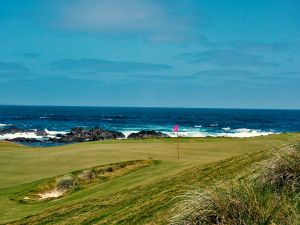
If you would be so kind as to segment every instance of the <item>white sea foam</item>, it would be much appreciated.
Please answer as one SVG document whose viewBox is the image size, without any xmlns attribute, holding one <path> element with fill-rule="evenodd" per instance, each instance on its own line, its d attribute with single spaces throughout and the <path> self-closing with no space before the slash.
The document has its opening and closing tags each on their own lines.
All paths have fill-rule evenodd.
<svg viewBox="0 0 300 225">
<path fill-rule="evenodd" d="M 13 124 L 4 124 L 0 123 L 0 127 L 11 126 Z"/>
<path fill-rule="evenodd" d="M 8 139 L 8 140 L 16 138 L 32 138 L 40 140 L 44 139 L 44 137 L 43 136 L 39 136 L 34 132 L 20 132 L 16 133 L 11 133 L 0 135 L 0 140 Z"/>
<path fill-rule="evenodd" d="M 239 128 L 241 129 L 234 129 L 233 132 L 227 133 L 221 133 L 217 134 L 217 136 L 222 137 L 236 137 L 241 138 L 250 137 L 263 136 L 267 135 L 276 134 L 276 132 L 270 131 L 266 131 L 251 129 L 243 128 Z"/>
<path fill-rule="evenodd" d="M 48 138 L 52 138 L 56 137 L 57 134 L 65 134 L 68 132 L 64 131 L 48 131 L 46 128 L 45 131 L 48 134 L 44 136 L 37 135 L 36 133 L 37 129 L 33 129 L 33 131 L 21 132 L 13 133 L 9 133 L 1 135 L 0 136 L 0 140 L 8 139 L 8 140 L 16 138 L 32 138 L 40 140 L 43 140 Z"/>
<path fill-rule="evenodd" d="M 203 132 L 196 131 L 190 130 L 192 131 L 179 131 L 178 134 L 179 137 L 207 137 L 208 135 L 207 133 Z M 173 132 L 162 132 L 167 134 L 171 137 L 177 137 L 177 133 Z"/>
<path fill-rule="evenodd" d="M 182 129 L 178 132 L 178 136 L 183 137 L 230 137 L 235 138 L 233 137 L 240 138 L 253 137 L 260 136 L 264 136 L 273 134 L 277 134 L 279 132 L 269 131 L 264 131 L 260 130 L 243 128 L 237 129 L 232 129 L 228 127 L 223 129 L 226 132 L 207 132 L 206 130 L 188 129 Z M 177 133 L 173 132 L 168 132 L 161 131 L 167 134 L 171 137 L 177 137 Z"/>
<path fill-rule="evenodd" d="M 127 130 L 125 131 L 121 131 L 125 136 L 126 139 L 131 133 L 136 133 L 142 130 Z"/>
<path fill-rule="evenodd" d="M 277 133 L 273 131 L 266 131 L 255 129 L 250 129 L 244 128 L 234 129 L 227 127 L 222 128 L 223 132 L 217 131 L 212 131 L 199 127 L 195 128 L 179 128 L 178 136 L 183 137 L 230 137 L 235 138 L 233 137 L 240 138 L 251 137 L 268 135 L 273 134 Z M 48 138 L 54 138 L 58 134 L 64 134 L 62 135 L 69 133 L 66 131 L 51 131 L 44 129 L 47 135 L 43 136 L 38 136 L 35 131 L 21 132 L 16 133 L 12 134 L 6 134 L 0 135 L 0 140 L 7 139 L 22 138 L 32 138 L 40 140 L 44 140 Z M 170 130 L 162 129 L 166 127 L 151 127 L 145 128 L 128 128 L 120 131 L 124 134 L 126 139 L 131 133 L 136 133 L 142 130 L 153 130 L 160 131 L 167 134 L 171 137 L 177 137 L 177 134 L 177 133 Z"/>
<path fill-rule="evenodd" d="M 68 133 L 67 131 L 50 131 L 46 129 L 45 128 L 45 132 L 49 135 L 46 136 L 52 138 L 56 137 L 57 134 L 61 134 L 64 135 Z"/>
<path fill-rule="evenodd" d="M 222 130 L 227 131 L 231 130 L 230 129 L 230 127 L 224 127 L 226 128 L 222 128 Z"/>
<path fill-rule="evenodd" d="M 201 125 L 196 125 L 193 127 L 197 128 L 201 128 L 203 126 Z"/>
<path fill-rule="evenodd" d="M 265 131 L 253 129 L 241 128 L 237 129 L 233 129 L 229 127 L 225 127 L 221 129 L 225 132 L 210 131 L 206 129 L 202 128 L 203 129 L 195 128 L 180 128 L 178 134 L 179 137 L 235 137 L 240 138 L 251 137 L 268 135 L 272 134 L 276 134 L 276 132 L 272 131 Z M 131 133 L 136 133 L 142 130 L 151 130 L 147 128 L 135 128 L 131 129 L 121 130 L 121 132 L 125 135 L 126 139 Z M 177 133 L 170 130 L 158 129 L 153 128 L 153 130 L 160 131 L 170 136 L 171 137 L 177 137 Z"/>
</svg>

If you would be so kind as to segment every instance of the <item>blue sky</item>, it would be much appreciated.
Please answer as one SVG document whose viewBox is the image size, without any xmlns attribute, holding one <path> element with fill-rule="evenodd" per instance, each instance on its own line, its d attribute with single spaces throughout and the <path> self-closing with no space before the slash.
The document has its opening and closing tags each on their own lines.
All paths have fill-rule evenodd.
<svg viewBox="0 0 300 225">
<path fill-rule="evenodd" d="M 126 106 L 255 108 L 300 108 L 300 2 L 296 0 L 225 0 L 51 0 L 2 0 L 0 6 L 0 104 Z"/>
</svg>

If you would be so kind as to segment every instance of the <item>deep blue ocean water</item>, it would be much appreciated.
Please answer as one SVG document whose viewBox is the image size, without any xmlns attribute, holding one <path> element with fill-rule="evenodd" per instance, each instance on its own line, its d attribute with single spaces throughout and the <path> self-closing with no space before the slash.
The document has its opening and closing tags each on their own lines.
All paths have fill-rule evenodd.
<svg viewBox="0 0 300 225">
<path fill-rule="evenodd" d="M 112 130 L 120 131 L 127 135 L 132 132 L 143 130 L 155 130 L 164 132 L 174 136 L 172 132 L 172 128 L 175 124 L 179 124 L 180 136 L 218 136 L 241 137 L 264 135 L 273 133 L 290 132 L 300 131 L 300 110 L 266 110 L 244 109 L 199 109 L 177 108 L 135 108 L 103 107 L 65 107 L 43 106 L 0 106 L 0 129 L 10 126 L 14 126 L 25 129 L 45 129 L 51 132 L 69 131 L 72 127 L 82 127 L 91 128 L 96 126 Z"/>
</svg>

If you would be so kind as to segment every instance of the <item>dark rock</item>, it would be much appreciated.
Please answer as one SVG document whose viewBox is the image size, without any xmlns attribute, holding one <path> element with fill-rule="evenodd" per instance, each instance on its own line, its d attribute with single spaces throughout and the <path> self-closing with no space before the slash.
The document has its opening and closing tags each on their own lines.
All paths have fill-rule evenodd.
<svg viewBox="0 0 300 225">
<path fill-rule="evenodd" d="M 72 135 L 81 135 L 81 134 L 86 132 L 89 131 L 80 127 L 74 127 L 76 128 L 72 128 L 69 134 Z"/>
<path fill-rule="evenodd" d="M 38 136 L 47 136 L 47 132 L 43 130 L 32 130 L 34 129 L 25 130 L 20 128 L 14 127 L 10 127 L 0 130 L 0 135 L 9 134 L 22 133 L 26 132 L 30 132 L 34 133 Z"/>
<path fill-rule="evenodd" d="M 25 132 L 25 130 L 15 127 L 11 127 L 7 128 L 0 130 L 0 135 L 9 134 L 13 134 L 18 133 Z"/>
<path fill-rule="evenodd" d="M 89 141 L 94 141 L 112 139 L 116 139 L 125 138 L 125 135 L 121 132 L 105 130 L 100 128 L 96 127 L 92 129 L 85 129 L 78 127 L 73 128 L 69 133 L 65 134 L 57 134 L 56 137 L 48 137 L 48 133 L 46 131 L 40 130 L 26 130 L 15 127 L 12 127 L 1 130 L 0 131 L 0 135 L 9 134 L 21 133 L 28 132 L 32 132 L 39 136 L 46 138 L 44 140 L 40 140 L 32 138 L 18 137 L 17 137 L 8 141 L 21 142 L 43 142 L 48 143 L 46 142 L 59 143 L 84 142 Z"/>
<path fill-rule="evenodd" d="M 7 141 L 20 142 L 35 143 L 39 143 L 44 141 L 36 139 L 35 138 L 31 138 L 17 137 L 18 138 L 8 139 L 4 139 Z"/>
<path fill-rule="evenodd" d="M 60 139 L 56 138 L 48 138 L 47 142 L 58 143 L 60 143 Z"/>
<path fill-rule="evenodd" d="M 44 130 L 28 130 L 31 132 L 35 132 L 37 136 L 46 136 L 49 134 Z"/>
<path fill-rule="evenodd" d="M 220 125 L 216 124 L 208 124 L 207 127 L 218 127 Z"/>
<path fill-rule="evenodd" d="M 127 137 L 128 139 L 135 138 L 165 138 L 170 136 L 161 132 L 157 132 L 153 130 L 149 131 L 143 130 L 137 133 L 132 133 Z"/>
<path fill-rule="evenodd" d="M 125 138 L 124 134 L 120 132 L 114 131 L 105 130 L 97 127 L 89 130 L 77 127 L 72 129 L 71 130 L 69 134 L 63 135 L 58 139 L 54 138 L 48 139 L 52 141 L 55 139 L 59 142 L 65 143 L 72 142 L 77 142 L 96 141 L 101 140 L 114 139 Z"/>
</svg>

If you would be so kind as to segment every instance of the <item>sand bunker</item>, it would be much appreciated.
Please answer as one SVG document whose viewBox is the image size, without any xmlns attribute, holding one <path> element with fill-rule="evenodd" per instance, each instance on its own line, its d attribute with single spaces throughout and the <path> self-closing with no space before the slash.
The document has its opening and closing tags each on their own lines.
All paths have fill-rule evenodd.
<svg viewBox="0 0 300 225">
<path fill-rule="evenodd" d="M 41 193 L 36 194 L 40 197 L 40 199 L 44 200 L 43 199 L 53 198 L 57 198 L 63 195 L 66 191 L 67 190 L 61 190 L 55 189 L 47 192 Z"/>
</svg>

